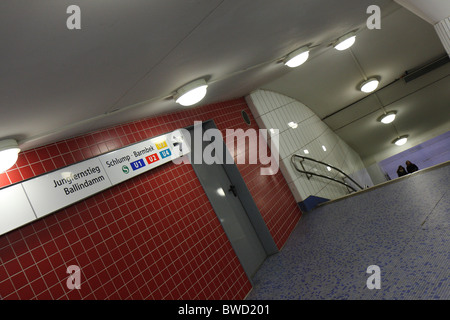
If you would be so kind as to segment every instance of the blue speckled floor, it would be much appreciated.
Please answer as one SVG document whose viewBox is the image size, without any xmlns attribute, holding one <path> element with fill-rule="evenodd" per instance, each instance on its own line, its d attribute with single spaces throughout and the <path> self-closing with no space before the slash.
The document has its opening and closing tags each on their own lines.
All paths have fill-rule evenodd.
<svg viewBox="0 0 450 320">
<path fill-rule="evenodd" d="M 304 215 L 281 251 L 267 259 L 253 279 L 254 287 L 247 297 L 247 301 L 262 299 L 268 300 L 355 299 L 450 299 L 450 166 L 448 162 L 447 165 L 413 174 L 361 193 L 320 207 Z M 368 290 L 366 283 L 371 274 L 365 272 L 370 265 L 378 265 L 381 270 L 381 289 Z"/>
</svg>

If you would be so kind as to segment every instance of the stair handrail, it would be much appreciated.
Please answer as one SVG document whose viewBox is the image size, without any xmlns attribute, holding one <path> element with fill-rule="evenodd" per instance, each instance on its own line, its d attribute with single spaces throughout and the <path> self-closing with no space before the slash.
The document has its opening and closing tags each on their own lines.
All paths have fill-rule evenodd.
<svg viewBox="0 0 450 320">
<path fill-rule="evenodd" d="M 340 181 L 331 177 L 320 174 L 314 172 L 308 171 L 304 168 L 303 163 L 304 160 L 308 160 L 324 165 L 333 169 L 339 172 L 349 179 L 350 180 L 357 186 L 362 190 L 365 189 L 360 185 L 353 179 L 343 171 L 331 165 L 315 159 L 301 155 L 295 154 L 293 154 L 291 158 L 291 162 L 297 171 L 301 172 L 306 174 L 309 180 L 309 175 L 312 175 L 324 178 L 342 184 L 351 189 L 355 192 L 357 192 L 357 190 L 352 186 L 342 181 Z M 301 158 L 301 164 L 303 168 L 303 170 L 299 169 L 296 164 L 294 159 L 296 158 Z"/>
</svg>

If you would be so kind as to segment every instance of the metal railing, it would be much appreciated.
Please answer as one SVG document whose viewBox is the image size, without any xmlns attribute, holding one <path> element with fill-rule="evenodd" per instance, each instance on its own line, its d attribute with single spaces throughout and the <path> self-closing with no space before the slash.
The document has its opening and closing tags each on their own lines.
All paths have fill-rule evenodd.
<svg viewBox="0 0 450 320">
<path fill-rule="evenodd" d="M 361 190 L 365 189 L 361 186 L 353 179 L 340 169 L 335 167 L 331 165 L 318 160 L 300 155 L 293 154 L 291 158 L 291 162 L 296 170 L 301 173 L 305 173 L 309 181 L 312 176 L 316 176 L 330 180 L 341 184 L 354 191 L 354 192 L 358 191 L 352 186 L 343 181 L 341 181 L 329 176 L 323 175 L 322 174 L 306 170 L 303 164 L 304 161 L 307 160 L 320 164 L 335 170 L 344 175 L 348 179 L 354 183 Z M 297 162 L 299 162 L 302 168 L 301 170 L 297 165 L 295 159 L 301 159 Z"/>
</svg>

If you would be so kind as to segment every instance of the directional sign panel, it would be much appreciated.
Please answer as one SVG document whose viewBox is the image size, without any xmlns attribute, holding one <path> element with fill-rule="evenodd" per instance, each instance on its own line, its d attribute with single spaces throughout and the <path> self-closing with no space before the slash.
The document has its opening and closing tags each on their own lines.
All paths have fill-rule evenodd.
<svg viewBox="0 0 450 320">
<path fill-rule="evenodd" d="M 108 153 L 25 181 L 15 185 L 0 189 L 0 235 L 32 221 L 54 212 L 95 194 L 121 182 L 129 179 L 191 152 L 180 130 L 173 132 L 143 141 Z"/>
</svg>

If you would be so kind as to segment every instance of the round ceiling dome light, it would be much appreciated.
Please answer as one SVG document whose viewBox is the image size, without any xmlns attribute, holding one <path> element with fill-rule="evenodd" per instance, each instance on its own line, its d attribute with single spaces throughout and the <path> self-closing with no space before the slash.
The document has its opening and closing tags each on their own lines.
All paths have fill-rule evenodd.
<svg viewBox="0 0 450 320">
<path fill-rule="evenodd" d="M 362 83 L 360 87 L 361 92 L 370 93 L 376 90 L 379 84 L 379 80 L 375 78 L 370 78 Z"/>
<path fill-rule="evenodd" d="M 401 136 L 393 140 L 392 143 L 396 144 L 398 146 L 403 146 L 407 141 L 408 135 L 403 135 L 405 136 Z"/>
<path fill-rule="evenodd" d="M 288 55 L 285 59 L 285 65 L 292 68 L 298 67 L 308 60 L 309 56 L 309 48 L 306 46 L 296 50 L 289 54 Z"/>
<path fill-rule="evenodd" d="M 384 114 L 377 119 L 378 121 L 383 123 L 386 124 L 392 123 L 395 120 L 397 111 L 391 111 L 389 112 Z"/>
<path fill-rule="evenodd" d="M 298 127 L 298 123 L 294 122 L 289 122 L 288 125 L 290 127 L 293 129 L 299 128 Z"/>
<path fill-rule="evenodd" d="M 355 43 L 356 37 L 354 33 L 352 32 L 338 39 L 336 43 L 334 44 L 334 48 L 340 51 L 346 50 L 347 49 L 351 47 Z"/>
<path fill-rule="evenodd" d="M 18 154 L 20 151 L 20 149 L 18 145 L 16 140 L 12 139 L 8 139 L 0 141 L 0 173 L 1 173 L 11 168 L 16 162 L 18 158 Z"/>
<path fill-rule="evenodd" d="M 175 102 L 184 106 L 190 106 L 195 104 L 202 100 L 206 96 L 207 90 L 207 85 L 205 79 L 199 79 L 187 84 L 179 89 L 174 96 Z"/>
</svg>

